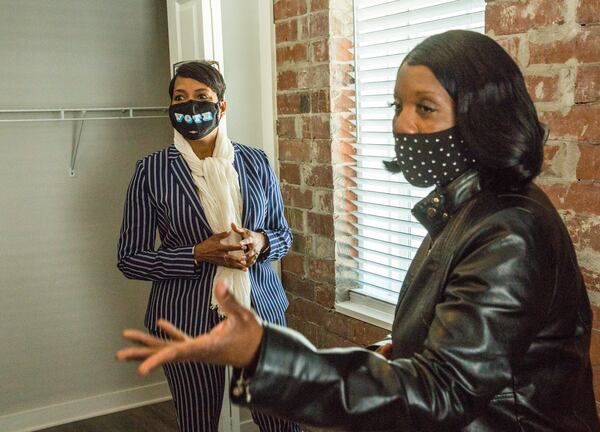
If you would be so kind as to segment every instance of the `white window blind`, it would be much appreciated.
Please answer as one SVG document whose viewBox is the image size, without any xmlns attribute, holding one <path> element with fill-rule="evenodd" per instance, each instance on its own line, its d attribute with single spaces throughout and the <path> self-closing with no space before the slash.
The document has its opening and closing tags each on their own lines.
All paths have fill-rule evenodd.
<svg viewBox="0 0 600 432">
<path fill-rule="evenodd" d="M 389 303 L 395 303 L 407 270 L 426 233 L 425 229 L 411 216 L 411 208 L 431 190 L 412 187 L 400 174 L 391 175 L 384 169 L 382 161 L 392 159 L 394 155 L 394 143 L 392 133 L 393 109 L 388 106 L 393 99 L 393 91 L 397 70 L 404 57 L 411 49 L 428 36 L 452 29 L 465 29 L 484 32 L 485 0 L 355 0 L 355 42 L 357 121 L 356 165 L 355 214 L 356 218 L 354 242 L 360 289 L 351 290 L 351 296 L 361 303 L 366 298 Z"/>
</svg>

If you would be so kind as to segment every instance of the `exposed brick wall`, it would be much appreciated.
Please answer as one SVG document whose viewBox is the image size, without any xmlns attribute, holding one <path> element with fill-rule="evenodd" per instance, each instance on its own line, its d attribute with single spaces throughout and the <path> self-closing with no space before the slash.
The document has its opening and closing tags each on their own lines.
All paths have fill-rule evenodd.
<svg viewBox="0 0 600 432">
<path fill-rule="evenodd" d="M 361 345 L 370 343 L 382 337 L 387 332 L 333 311 L 337 285 L 345 284 L 343 266 L 345 262 L 343 256 L 349 248 L 343 245 L 350 241 L 344 234 L 350 227 L 343 222 L 349 217 L 343 203 L 347 181 L 344 175 L 352 164 L 351 151 L 354 140 L 354 107 L 353 56 L 351 50 L 353 43 L 353 6 L 351 0 L 274 0 L 274 12 L 276 37 L 278 137 L 281 185 L 286 207 L 286 215 L 294 233 L 294 244 L 291 252 L 282 260 L 282 279 L 290 301 L 288 316 L 290 326 L 299 330 L 319 347 Z M 337 250 L 333 235 L 336 230 Z"/>
<path fill-rule="evenodd" d="M 525 76 L 530 93 L 536 103 L 541 119 L 549 125 L 551 133 L 546 146 L 543 172 L 537 182 L 548 194 L 564 219 L 574 242 L 593 305 L 595 319 L 591 352 L 595 381 L 596 399 L 600 401 L 600 0 L 497 0 L 487 2 L 486 17 L 486 32 L 497 39 L 518 62 Z"/>
<path fill-rule="evenodd" d="M 301 331 L 319 346 L 366 345 L 386 332 L 334 312 L 335 291 L 351 286 L 352 276 L 344 268 L 351 265 L 345 256 L 351 254 L 351 241 L 346 234 L 351 231 L 344 187 L 351 184 L 354 92 L 352 78 L 352 0 L 274 0 L 274 11 L 276 30 L 278 133 L 282 189 L 286 205 L 286 213 L 295 235 L 293 250 L 282 262 L 282 276 L 291 304 L 288 316 L 291 326 Z M 549 195 L 561 213 L 573 238 L 593 304 L 595 318 L 591 357 L 595 367 L 596 395 L 600 395 L 600 0 L 487 0 L 486 32 L 497 40 L 517 61 L 525 74 L 526 82 L 543 121 L 550 125 L 551 135 L 546 147 L 543 173 L 537 181 Z"/>
</svg>

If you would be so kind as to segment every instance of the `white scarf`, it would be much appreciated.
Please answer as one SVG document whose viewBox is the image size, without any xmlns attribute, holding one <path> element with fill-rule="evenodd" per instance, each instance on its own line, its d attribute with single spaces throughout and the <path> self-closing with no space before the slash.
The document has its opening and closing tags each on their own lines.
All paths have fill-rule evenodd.
<svg viewBox="0 0 600 432">
<path fill-rule="evenodd" d="M 231 235 L 221 242 L 229 244 L 239 242 L 242 237 L 230 229 L 232 221 L 241 228 L 242 209 L 243 207 L 238 175 L 233 166 L 234 156 L 234 148 L 223 128 L 219 125 L 213 155 L 202 160 L 197 157 L 192 148 L 182 135 L 175 131 L 174 145 L 181 154 L 190 169 L 193 179 L 198 191 L 198 195 L 211 230 L 215 233 L 231 231 Z M 211 298 L 211 308 L 218 310 L 219 314 L 223 315 L 215 298 L 214 287 L 217 280 L 222 279 L 226 282 L 237 301 L 245 307 L 250 307 L 250 281 L 248 273 L 241 270 L 218 265 L 213 283 Z M 243 252 L 229 252 L 234 254 Z"/>
</svg>

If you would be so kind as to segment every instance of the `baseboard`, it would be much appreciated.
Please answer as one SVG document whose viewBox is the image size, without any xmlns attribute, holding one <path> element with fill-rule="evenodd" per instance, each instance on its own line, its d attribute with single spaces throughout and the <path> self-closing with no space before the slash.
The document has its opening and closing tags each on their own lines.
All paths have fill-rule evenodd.
<svg viewBox="0 0 600 432">
<path fill-rule="evenodd" d="M 67 423 L 116 412 L 172 399 L 167 382 L 153 384 L 95 396 L 87 398 L 6 415 L 0 417 L 0 432 L 29 432 Z"/>
</svg>

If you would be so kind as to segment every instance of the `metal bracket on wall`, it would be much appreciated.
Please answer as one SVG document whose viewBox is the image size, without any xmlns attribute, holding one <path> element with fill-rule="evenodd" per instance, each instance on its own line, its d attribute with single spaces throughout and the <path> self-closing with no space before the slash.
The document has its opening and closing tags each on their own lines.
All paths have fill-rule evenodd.
<svg viewBox="0 0 600 432">
<path fill-rule="evenodd" d="M 71 177 L 75 176 L 75 165 L 84 122 L 92 120 L 110 120 L 133 119 L 164 118 L 168 117 L 168 107 L 118 107 L 113 108 L 51 109 L 36 109 L 0 110 L 0 123 L 63 121 L 69 121 L 78 122 L 78 129 L 74 135 L 74 140 L 72 146 L 69 174 Z"/>
</svg>

